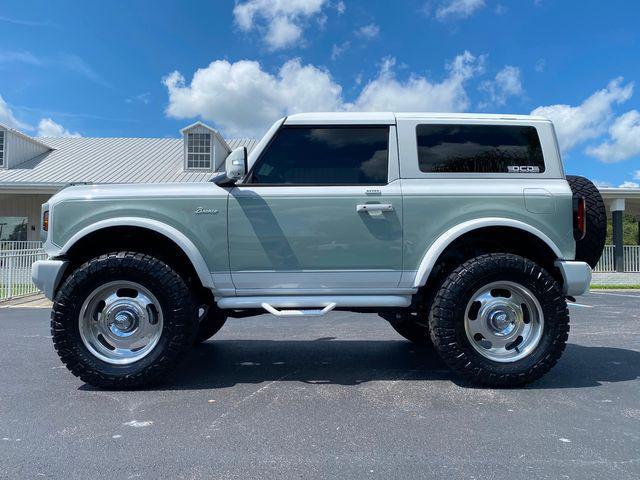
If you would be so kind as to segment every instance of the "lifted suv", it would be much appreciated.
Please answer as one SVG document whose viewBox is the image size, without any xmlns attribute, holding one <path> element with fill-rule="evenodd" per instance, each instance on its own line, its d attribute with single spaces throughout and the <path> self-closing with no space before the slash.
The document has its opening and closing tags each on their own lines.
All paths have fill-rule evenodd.
<svg viewBox="0 0 640 480">
<path fill-rule="evenodd" d="M 544 118 L 520 116 L 368 113 L 296 114 L 277 121 L 248 157 L 243 147 L 226 157 L 223 170 L 205 184 L 95 185 L 66 188 L 43 205 L 45 246 L 50 258 L 33 265 L 33 280 L 54 303 L 51 324 L 54 345 L 65 366 L 84 381 L 103 388 L 137 387 L 160 381 L 193 344 L 207 340 L 221 328 L 227 318 L 268 312 L 278 316 L 321 316 L 335 309 L 379 313 L 404 337 L 417 344 L 431 344 L 452 369 L 475 383 L 492 386 L 519 386 L 543 376 L 562 355 L 570 328 L 566 299 L 586 292 L 604 244 L 605 213 L 601 197 L 592 183 L 581 177 L 565 177 L 552 123 Z"/>
</svg>

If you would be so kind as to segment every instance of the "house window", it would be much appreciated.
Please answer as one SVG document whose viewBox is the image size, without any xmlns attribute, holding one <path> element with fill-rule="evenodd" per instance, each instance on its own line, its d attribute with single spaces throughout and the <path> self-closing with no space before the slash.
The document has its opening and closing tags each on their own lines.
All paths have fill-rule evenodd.
<svg viewBox="0 0 640 480">
<path fill-rule="evenodd" d="M 211 159 L 211 133 L 187 133 L 187 169 L 210 169 L 212 164 Z"/>
<path fill-rule="evenodd" d="M 28 221 L 28 217 L 4 217 L 0 216 L 0 241 L 27 241 Z"/>
<path fill-rule="evenodd" d="M 5 149 L 5 132 L 2 130 L 0 130 L 0 168 L 4 167 Z"/>
</svg>

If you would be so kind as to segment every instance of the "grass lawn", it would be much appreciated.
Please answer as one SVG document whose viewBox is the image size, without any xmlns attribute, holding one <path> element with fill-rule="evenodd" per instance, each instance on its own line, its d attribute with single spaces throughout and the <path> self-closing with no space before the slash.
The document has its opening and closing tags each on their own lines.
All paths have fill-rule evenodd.
<svg viewBox="0 0 640 480">
<path fill-rule="evenodd" d="M 591 285 L 590 288 L 595 290 L 600 289 L 604 290 L 609 289 L 640 289 L 640 285 Z"/>
<path fill-rule="evenodd" d="M 22 284 L 14 285 L 12 289 L 12 294 L 13 298 L 24 295 L 36 293 L 38 292 L 34 285 L 29 283 L 30 284 Z M 0 301 L 7 299 L 8 293 L 8 285 L 0 285 Z"/>
</svg>

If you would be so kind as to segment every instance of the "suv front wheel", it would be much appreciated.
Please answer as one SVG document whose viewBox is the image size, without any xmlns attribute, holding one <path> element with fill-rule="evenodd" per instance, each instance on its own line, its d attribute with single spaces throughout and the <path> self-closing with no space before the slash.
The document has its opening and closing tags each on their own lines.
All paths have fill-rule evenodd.
<svg viewBox="0 0 640 480">
<path fill-rule="evenodd" d="M 474 383 L 495 387 L 519 386 L 536 380 L 553 367 L 563 352 L 568 337 L 569 319 L 567 305 L 559 284 L 545 269 L 528 259 L 510 254 L 487 254 L 469 260 L 452 272 L 445 280 L 437 294 L 430 316 L 430 332 L 437 352 L 452 369 Z"/>
<path fill-rule="evenodd" d="M 66 280 L 55 297 L 52 314 L 51 331 L 55 348 L 62 361 L 72 373 L 87 383 L 102 388 L 129 388 L 147 386 L 161 381 L 169 370 L 181 359 L 194 341 L 198 326 L 197 310 L 191 291 L 178 273 L 164 262 L 145 254 L 130 252 L 114 252 L 91 259 L 76 269 Z"/>
</svg>

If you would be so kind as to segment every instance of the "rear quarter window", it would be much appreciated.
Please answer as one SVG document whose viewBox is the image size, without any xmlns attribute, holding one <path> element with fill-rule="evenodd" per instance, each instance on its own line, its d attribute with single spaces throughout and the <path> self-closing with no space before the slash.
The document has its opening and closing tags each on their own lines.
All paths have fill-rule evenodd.
<svg viewBox="0 0 640 480">
<path fill-rule="evenodd" d="M 544 173 L 545 165 L 540 141 L 536 128 L 531 126 L 487 125 L 452 125 L 419 124 L 416 128 L 419 170 L 426 173 Z"/>
</svg>

